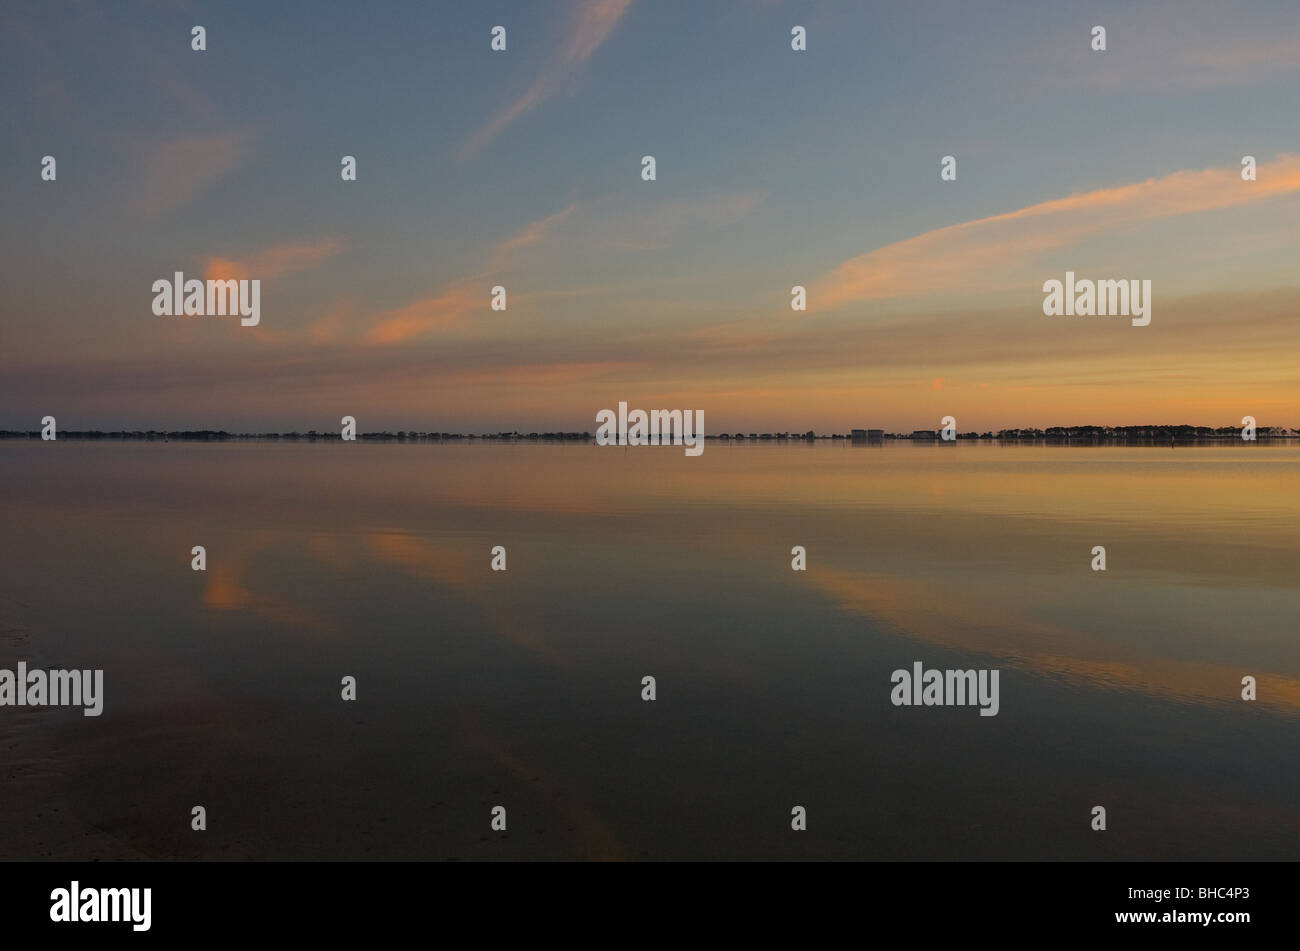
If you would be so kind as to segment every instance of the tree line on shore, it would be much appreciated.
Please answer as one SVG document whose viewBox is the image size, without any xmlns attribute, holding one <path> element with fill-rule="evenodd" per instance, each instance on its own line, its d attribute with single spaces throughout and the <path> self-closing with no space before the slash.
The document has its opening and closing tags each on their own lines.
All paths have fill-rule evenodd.
<svg viewBox="0 0 1300 951">
<path fill-rule="evenodd" d="M 1241 439 L 1241 428 L 1183 425 L 1085 426 L 1004 429 L 997 431 L 957 433 L 957 440 L 1124 442 L 1141 441 L 1160 442 Z M 277 433 L 240 433 L 206 430 L 177 430 L 59 431 L 58 439 L 105 440 L 208 441 L 342 441 L 341 433 L 316 431 Z M 593 441 L 590 432 L 528 432 L 459 433 L 427 431 L 386 431 L 357 433 L 357 441 L 402 442 L 424 442 L 468 440 L 510 441 Z M 900 440 L 927 441 L 937 439 L 937 434 L 934 430 L 915 431 L 911 433 L 886 433 L 881 430 L 856 430 L 851 434 L 820 434 L 810 430 L 803 433 L 786 432 L 717 434 L 707 435 L 706 439 L 728 441 L 797 441 L 830 440 L 862 441 L 861 433 L 867 433 L 869 441 Z M 1279 439 L 1300 438 L 1300 429 L 1261 425 L 1255 429 L 1258 439 Z M 0 430 L 0 439 L 40 439 L 40 431 Z"/>
</svg>

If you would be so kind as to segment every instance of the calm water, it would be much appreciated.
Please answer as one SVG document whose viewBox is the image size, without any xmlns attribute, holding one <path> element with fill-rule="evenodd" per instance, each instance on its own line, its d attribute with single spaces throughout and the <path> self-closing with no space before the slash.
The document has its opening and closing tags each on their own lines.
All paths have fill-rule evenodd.
<svg viewBox="0 0 1300 951">
<path fill-rule="evenodd" d="M 1090 448 L 710 444 L 699 459 L 678 449 L 558 445 L 126 444 L 0 442 L 0 664 L 104 669 L 105 714 L 0 707 L 0 856 L 208 857 L 1287 858 L 1300 854 L 1300 447 Z M 1000 668 L 1000 715 L 980 718 L 975 707 L 893 707 L 889 674 L 918 660 L 933 668 Z M 489 831 L 490 808 L 508 808 L 508 833 Z M 190 571 L 190 547 L 207 546 L 207 573 Z M 209 831 L 190 831 L 190 808 L 207 807 Z M 793 805 L 808 808 L 808 832 L 789 830 Z M 1240 700 L 1243 675 L 1258 677 L 1259 701 Z M 493 545 L 507 547 L 508 572 L 489 570 Z M 358 678 L 358 701 L 339 699 L 342 676 Z M 808 571 L 791 571 L 791 546 L 807 547 Z M 1090 810 L 1105 805 L 1109 830 L 1090 831 Z M 1091 571 L 1093 545 L 1107 547 L 1108 571 Z M 657 677 L 658 700 L 639 699 L 644 674 Z"/>
</svg>

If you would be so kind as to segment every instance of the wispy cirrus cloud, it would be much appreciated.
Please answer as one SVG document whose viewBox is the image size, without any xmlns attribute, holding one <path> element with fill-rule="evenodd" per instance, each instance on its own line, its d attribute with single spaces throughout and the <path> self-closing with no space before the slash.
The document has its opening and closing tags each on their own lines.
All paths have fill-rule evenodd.
<svg viewBox="0 0 1300 951">
<path fill-rule="evenodd" d="M 185 203 L 211 184 L 237 167 L 247 156 L 251 135 L 243 131 L 214 135 L 184 136 L 171 139 L 148 151 L 143 163 L 144 175 L 133 191 L 131 206 L 148 215 L 161 214 Z"/>
<path fill-rule="evenodd" d="M 764 193 L 745 192 L 665 203 L 652 210 L 627 212 L 616 208 L 573 202 L 559 211 L 525 225 L 489 250 L 486 268 L 475 274 L 463 276 L 444 290 L 379 316 L 364 337 L 366 343 L 379 345 L 403 343 L 426 333 L 454 326 L 473 313 L 484 313 L 488 306 L 487 287 L 493 282 L 486 279 L 502 268 L 521 250 L 538 249 L 557 239 L 572 240 L 578 231 L 583 242 L 620 250 L 637 250 L 667 246 L 670 238 L 692 228 L 733 224 L 750 214 L 764 199 Z M 598 286 L 572 287 L 559 293 L 575 296 L 599 292 Z M 540 297 L 545 294 L 538 292 L 529 296 Z"/>
<path fill-rule="evenodd" d="M 239 259 L 220 257 L 209 257 L 204 265 L 205 276 L 210 279 L 270 279 L 295 273 L 311 268 L 339 254 L 344 246 L 343 240 L 335 236 L 328 236 L 315 241 L 291 242 L 278 244 L 259 250 Z"/>
<path fill-rule="evenodd" d="M 578 203 L 574 202 L 555 214 L 531 222 L 495 248 L 492 255 L 493 268 L 499 267 L 516 252 L 521 250 L 539 245 L 562 223 L 578 209 Z"/>
<path fill-rule="evenodd" d="M 490 270 L 497 270 L 517 251 L 565 242 L 587 248 L 623 251 L 651 250 L 667 247 L 682 237 L 736 224 L 754 212 L 767 197 L 764 191 L 745 191 L 733 193 L 696 195 L 690 198 L 664 201 L 647 206 L 618 197 L 580 203 L 573 202 L 561 211 L 528 224 L 492 249 Z"/>
<path fill-rule="evenodd" d="M 575 5 L 570 39 L 553 59 L 548 62 L 526 91 L 488 122 L 473 132 L 458 149 L 458 156 L 462 161 L 477 152 L 510 124 L 534 107 L 557 95 L 608 37 L 631 3 L 631 0 L 583 0 Z"/>
<path fill-rule="evenodd" d="M 1011 212 L 939 228 L 846 260 L 810 288 L 810 309 L 829 309 L 845 303 L 904 297 L 961 288 L 976 283 L 986 288 L 1022 283 L 1014 275 L 1025 260 L 1103 232 L 1192 213 L 1232 207 L 1300 191 L 1300 156 L 1284 155 L 1258 166 L 1258 181 L 1243 182 L 1238 166 L 1184 171 L 1136 183 L 1091 191 L 1030 205 Z"/>
<path fill-rule="evenodd" d="M 602 242 L 625 250 L 648 250 L 666 247 L 682 233 L 700 229 L 714 228 L 735 224 L 747 217 L 765 201 L 766 193 L 758 191 L 745 191 L 728 194 L 702 195 L 687 199 L 667 201 L 623 215 L 614 215 L 605 228 L 611 233 L 602 237 Z"/>
<path fill-rule="evenodd" d="M 1037 43 L 1024 43 L 1017 65 L 1033 76 L 1036 87 L 1046 92 L 1081 86 L 1129 95 L 1136 90 L 1155 91 L 1165 95 L 1195 93 L 1208 89 L 1248 85 L 1292 74 L 1300 51 L 1300 9 L 1294 4 L 1260 4 L 1245 0 L 1168 0 L 1137 5 L 1094 22 L 1108 25 L 1108 51 L 1103 60 L 1085 43 L 1072 42 L 1076 23 L 1067 20 Z M 1194 29 L 1177 28 L 1188 23 L 1197 23 Z"/>
<path fill-rule="evenodd" d="M 462 277 L 438 293 L 419 299 L 399 308 L 385 312 L 374 319 L 364 338 L 366 344 L 387 345 L 402 343 L 435 330 L 444 329 L 458 324 L 472 313 L 485 311 L 488 306 L 487 285 L 482 282 L 488 275 L 504 267 L 513 256 L 523 250 L 542 246 L 565 221 L 571 218 L 579 208 L 579 203 L 573 202 L 560 211 L 528 223 L 489 250 L 487 267 L 478 273 Z"/>
<path fill-rule="evenodd" d="M 436 329 L 444 328 L 458 323 L 475 310 L 482 311 L 486 309 L 488 299 L 483 289 L 471 287 L 468 283 L 452 287 L 439 294 L 417 300 L 382 315 L 365 336 L 366 343 L 385 345 L 401 343 Z"/>
</svg>

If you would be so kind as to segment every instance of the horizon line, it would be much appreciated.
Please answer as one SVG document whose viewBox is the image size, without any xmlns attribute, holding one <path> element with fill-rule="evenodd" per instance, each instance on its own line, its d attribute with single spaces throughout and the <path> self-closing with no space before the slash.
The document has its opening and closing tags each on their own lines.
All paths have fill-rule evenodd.
<svg viewBox="0 0 1300 951">
<path fill-rule="evenodd" d="M 1111 441 L 1150 440 L 1201 440 L 1244 439 L 1242 426 L 1207 426 L 1184 424 L 1085 425 L 1037 427 L 1018 427 L 955 433 L 952 439 L 941 439 L 939 428 L 896 432 L 873 428 L 851 428 L 849 432 L 771 431 L 700 433 L 698 438 L 725 441 L 773 440 L 788 441 L 840 440 L 851 441 L 954 441 L 1028 439 Z M 45 438 L 40 428 L 23 430 L 0 429 L 0 439 L 38 439 L 55 442 L 58 438 L 85 440 L 105 439 L 202 441 L 307 440 L 344 440 L 340 430 L 236 431 L 221 429 L 173 429 L 61 430 L 56 428 L 52 439 Z M 592 431 L 540 430 L 448 431 L 397 429 L 355 432 L 354 440 L 387 441 L 442 441 L 454 439 L 580 441 L 593 441 L 596 435 Z M 1255 425 L 1253 436 L 1268 439 L 1300 439 L 1300 428 Z"/>
</svg>

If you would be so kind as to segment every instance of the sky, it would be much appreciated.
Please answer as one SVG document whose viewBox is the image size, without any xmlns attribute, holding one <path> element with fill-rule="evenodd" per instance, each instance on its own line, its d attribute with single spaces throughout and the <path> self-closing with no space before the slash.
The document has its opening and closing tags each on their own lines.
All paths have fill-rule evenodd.
<svg viewBox="0 0 1300 951">
<path fill-rule="evenodd" d="M 618 406 L 703 410 L 706 432 L 937 428 L 951 414 L 962 432 L 1025 426 L 1167 423 L 1300 426 L 1300 271 L 1300 6 L 1290 0 L 1043 4 L 1040 0 L 911 3 L 628 0 L 530 0 L 526 2 L 5 2 L 0 21 L 0 429 L 34 429 L 50 414 L 62 429 L 330 430 L 351 414 L 361 430 L 594 430 L 597 411 Z M 261 321 L 154 315 L 152 284 L 175 274 L 261 280 Z M 1151 280 L 1151 321 L 1043 315 L 1043 283 L 1078 278 Z M 357 157 L 357 181 L 341 180 L 342 156 Z M 791 310 L 792 286 L 807 287 L 807 311 Z M 942 156 L 956 158 L 956 181 L 940 180 Z M 807 29 L 807 51 L 790 49 L 794 25 Z M 1257 180 L 1242 181 L 1242 156 L 1256 157 Z M 657 180 L 642 181 L 642 156 L 655 156 Z M 192 26 L 205 27 L 207 50 L 191 50 Z M 1107 50 L 1091 49 L 1093 26 L 1106 27 Z M 41 180 L 43 156 L 56 157 L 57 179 Z M 507 50 L 490 49 L 495 25 L 506 27 Z M 490 308 L 495 285 L 506 287 L 507 309 Z"/>
</svg>

